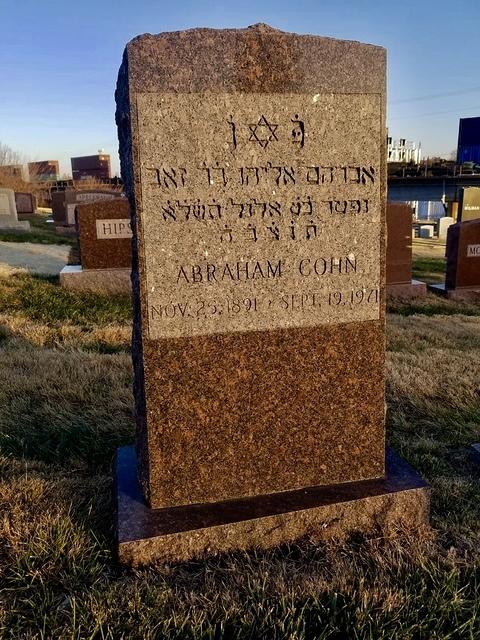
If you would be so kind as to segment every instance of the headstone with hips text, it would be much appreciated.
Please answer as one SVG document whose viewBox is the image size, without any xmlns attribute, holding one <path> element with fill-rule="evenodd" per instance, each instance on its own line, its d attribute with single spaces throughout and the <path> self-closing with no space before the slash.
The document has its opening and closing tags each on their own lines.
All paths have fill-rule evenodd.
<svg viewBox="0 0 480 640">
<path fill-rule="evenodd" d="M 70 264 L 65 267 L 60 274 L 60 281 L 63 287 L 107 293 L 121 293 L 130 291 L 131 252 L 131 240 L 132 236 L 129 205 L 127 198 L 118 198 L 96 201 L 86 204 L 77 205 L 75 213 L 77 226 L 79 247 L 79 264 L 74 265 Z"/>
</svg>

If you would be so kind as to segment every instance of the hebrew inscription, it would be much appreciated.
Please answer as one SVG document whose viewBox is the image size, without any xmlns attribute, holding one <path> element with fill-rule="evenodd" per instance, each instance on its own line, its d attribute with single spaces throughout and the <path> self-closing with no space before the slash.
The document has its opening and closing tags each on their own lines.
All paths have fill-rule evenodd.
<svg viewBox="0 0 480 640">
<path fill-rule="evenodd" d="M 296 327 L 379 319 L 380 289 L 380 225 L 381 213 L 380 154 L 382 138 L 379 95 L 373 94 L 290 95 L 286 94 L 137 94 L 142 199 L 140 253 L 144 259 L 149 336 L 154 339 L 214 333 Z"/>
</svg>

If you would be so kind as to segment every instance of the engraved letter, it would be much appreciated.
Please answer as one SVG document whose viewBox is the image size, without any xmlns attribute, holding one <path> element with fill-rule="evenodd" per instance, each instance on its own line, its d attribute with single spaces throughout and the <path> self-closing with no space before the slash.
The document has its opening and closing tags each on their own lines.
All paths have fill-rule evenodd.
<svg viewBox="0 0 480 640">
<path fill-rule="evenodd" d="M 366 176 L 373 184 L 375 181 L 375 168 L 370 166 L 369 168 L 363 167 L 362 168 L 362 182 L 364 185 L 367 181 L 365 177 Z"/>
<path fill-rule="evenodd" d="M 300 149 L 304 147 L 305 131 L 304 126 L 304 122 L 298 119 L 300 117 L 296 113 L 294 117 L 291 121 L 295 125 L 291 132 L 292 138 L 292 143 L 299 145 Z"/>
<path fill-rule="evenodd" d="M 174 221 L 176 220 L 175 207 L 171 204 L 170 200 L 167 200 L 166 204 L 162 205 L 162 211 L 163 217 L 165 221 L 171 219 Z"/>
<path fill-rule="evenodd" d="M 230 115 L 228 120 L 227 121 L 230 126 L 231 130 L 232 140 L 232 146 L 234 150 L 237 148 L 236 130 L 236 126 L 232 115 Z"/>
</svg>

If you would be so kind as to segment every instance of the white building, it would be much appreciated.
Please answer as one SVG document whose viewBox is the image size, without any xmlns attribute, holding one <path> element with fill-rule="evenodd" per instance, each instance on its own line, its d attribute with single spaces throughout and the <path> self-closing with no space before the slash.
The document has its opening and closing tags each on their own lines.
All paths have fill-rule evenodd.
<svg viewBox="0 0 480 640">
<path fill-rule="evenodd" d="M 397 162 L 419 164 L 421 160 L 421 143 L 416 144 L 416 143 L 405 139 L 393 140 L 392 137 L 387 137 L 387 162 Z"/>
</svg>

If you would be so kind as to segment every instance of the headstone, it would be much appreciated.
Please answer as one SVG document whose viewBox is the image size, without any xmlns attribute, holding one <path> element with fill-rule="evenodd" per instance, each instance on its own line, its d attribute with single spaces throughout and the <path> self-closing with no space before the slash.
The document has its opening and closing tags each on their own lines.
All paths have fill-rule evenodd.
<svg viewBox="0 0 480 640">
<path fill-rule="evenodd" d="M 13 231 L 27 231 L 30 229 L 30 225 L 28 221 L 19 221 L 16 207 L 14 189 L 0 188 L 0 230 Z"/>
<path fill-rule="evenodd" d="M 412 238 L 414 234 L 412 227 L 412 208 L 404 203 L 388 202 L 386 211 L 387 231 L 386 274 L 387 294 L 389 298 L 406 298 L 421 297 L 426 295 L 426 284 L 417 280 L 412 280 Z"/>
<path fill-rule="evenodd" d="M 37 208 L 36 197 L 32 193 L 24 192 L 15 192 L 15 201 L 18 215 L 23 214 L 34 214 Z"/>
<path fill-rule="evenodd" d="M 129 292 L 131 288 L 130 282 L 131 260 L 131 239 L 132 235 L 128 200 L 124 197 L 111 200 L 103 200 L 76 206 L 76 214 L 79 243 L 79 253 L 81 265 L 67 265 L 60 274 L 60 281 L 62 285 L 68 288 L 114 293 Z"/>
<path fill-rule="evenodd" d="M 66 204 L 68 199 L 71 202 L 75 202 L 75 192 L 71 190 L 65 190 L 61 191 L 54 191 L 51 193 L 52 209 L 52 215 L 55 225 L 66 225 L 67 221 Z"/>
<path fill-rule="evenodd" d="M 458 223 L 450 227 L 447 240 L 447 250 L 446 248 L 447 262 L 446 283 L 447 289 L 465 288 L 480 288 L 480 219 L 462 223 Z"/>
<path fill-rule="evenodd" d="M 480 218 L 480 187 L 466 187 L 461 189 L 460 190 L 460 194 L 458 212 L 458 221 L 461 222 Z"/>
<path fill-rule="evenodd" d="M 446 254 L 447 260 L 445 285 L 434 285 L 428 286 L 432 291 L 460 301 L 480 301 L 480 218 L 451 225 L 448 230 L 446 248 Z"/>
<path fill-rule="evenodd" d="M 74 190 L 71 189 L 52 193 L 52 206 L 53 218 L 56 224 L 62 226 L 75 226 L 75 207 L 79 204 L 102 201 L 106 200 L 110 200 L 122 197 L 122 194 L 117 191 L 83 190 Z"/>
<path fill-rule="evenodd" d="M 402 514 L 403 523 L 425 521 L 428 501 L 425 485 L 412 470 L 407 471 L 409 491 L 398 490 L 401 461 L 384 463 L 384 356 L 385 58 L 385 50 L 369 45 L 279 32 L 263 24 L 243 30 L 195 30 L 136 38 L 127 46 L 116 92 L 122 175 L 133 210 L 133 244 L 134 358 L 138 459 L 131 448 L 120 449 L 117 460 L 117 497 L 119 556 L 124 563 L 141 564 L 156 558 L 181 559 L 234 548 L 267 547 L 309 534 L 336 535 L 356 527 L 371 528 L 379 513 Z"/>
<path fill-rule="evenodd" d="M 444 216 L 444 217 L 438 219 L 438 235 L 439 239 L 445 239 L 447 235 L 448 228 L 455 222 L 453 218 L 452 217 Z"/>
<path fill-rule="evenodd" d="M 428 239 L 433 238 L 433 226 L 431 225 L 421 225 L 420 228 L 419 233 L 419 237 L 423 239 Z"/>
</svg>

